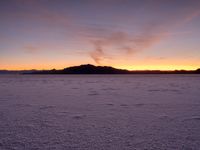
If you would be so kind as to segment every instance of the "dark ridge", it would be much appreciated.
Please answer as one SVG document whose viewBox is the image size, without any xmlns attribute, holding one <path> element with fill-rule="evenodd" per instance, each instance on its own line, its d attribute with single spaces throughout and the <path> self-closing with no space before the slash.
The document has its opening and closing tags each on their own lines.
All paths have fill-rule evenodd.
<svg viewBox="0 0 200 150">
<path fill-rule="evenodd" d="M 25 74 L 200 74 L 200 69 L 190 71 L 184 70 L 165 71 L 155 70 L 136 71 L 130 71 L 121 69 L 117 69 L 109 66 L 95 66 L 90 64 L 86 64 L 86 65 L 75 66 L 66 68 L 61 70 L 54 70 L 56 69 L 50 70 L 37 71 L 33 71 L 22 73 Z"/>
<path fill-rule="evenodd" d="M 4 75 L 9 74 L 27 74 L 37 72 L 37 70 L 0 70 L 0 74 L 6 74 Z"/>
<path fill-rule="evenodd" d="M 200 75 L 200 68 L 196 70 L 196 73 L 199 73 Z"/>
<path fill-rule="evenodd" d="M 30 74 L 128 74 L 131 72 L 127 70 L 117 69 L 112 67 L 104 66 L 96 66 L 88 64 L 87 65 L 83 65 L 71 67 L 66 68 L 62 70 L 58 70 L 52 69 L 54 70 L 38 71 L 33 72 Z"/>
</svg>

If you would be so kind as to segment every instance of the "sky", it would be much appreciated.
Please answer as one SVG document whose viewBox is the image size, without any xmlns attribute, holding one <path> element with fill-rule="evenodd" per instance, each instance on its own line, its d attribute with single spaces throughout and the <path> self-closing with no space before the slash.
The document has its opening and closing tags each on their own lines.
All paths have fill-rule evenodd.
<svg viewBox="0 0 200 150">
<path fill-rule="evenodd" d="M 200 0 L 0 0 L 0 69 L 14 70 L 43 69 L 59 69 L 82 64 L 91 64 L 103 66 L 112 66 L 118 68 L 133 70 L 167 70 L 184 69 L 191 70 L 200 68 Z"/>
</svg>

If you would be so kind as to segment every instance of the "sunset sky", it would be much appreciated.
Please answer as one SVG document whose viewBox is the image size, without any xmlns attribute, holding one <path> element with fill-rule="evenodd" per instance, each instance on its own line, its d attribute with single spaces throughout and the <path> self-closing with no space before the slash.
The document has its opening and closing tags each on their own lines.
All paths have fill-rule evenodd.
<svg viewBox="0 0 200 150">
<path fill-rule="evenodd" d="M 25 69 L 59 69 L 71 66 L 90 63 L 95 65 L 110 66 L 127 69 L 134 70 L 158 69 L 163 70 L 186 69 L 195 69 L 200 68 L 200 0 L 0 0 L 0 69 L 18 70 Z"/>
</svg>

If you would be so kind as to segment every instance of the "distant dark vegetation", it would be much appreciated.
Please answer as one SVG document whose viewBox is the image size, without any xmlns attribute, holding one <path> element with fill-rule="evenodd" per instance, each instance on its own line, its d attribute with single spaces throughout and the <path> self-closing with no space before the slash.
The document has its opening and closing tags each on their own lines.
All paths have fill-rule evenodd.
<svg viewBox="0 0 200 150">
<path fill-rule="evenodd" d="M 57 70 L 53 69 L 54 70 L 47 70 L 39 71 L 27 72 L 23 74 L 200 74 L 200 69 L 195 70 L 191 71 L 184 70 L 166 71 L 155 70 L 137 71 L 130 71 L 121 69 L 117 69 L 112 67 L 106 66 L 96 66 L 88 64 L 87 65 L 83 65 L 71 67 L 66 68 L 61 70 Z"/>
<path fill-rule="evenodd" d="M 50 70 L 28 70 L 14 71 L 4 70 L 0 70 L 0 74 L 200 74 L 200 69 L 190 71 L 188 70 L 179 70 L 169 71 L 151 70 L 135 71 L 131 71 L 123 69 L 117 69 L 112 67 L 106 66 L 96 66 L 88 64 L 86 65 L 82 65 L 78 66 L 70 67 L 60 70 L 54 70 L 56 69 Z"/>
</svg>

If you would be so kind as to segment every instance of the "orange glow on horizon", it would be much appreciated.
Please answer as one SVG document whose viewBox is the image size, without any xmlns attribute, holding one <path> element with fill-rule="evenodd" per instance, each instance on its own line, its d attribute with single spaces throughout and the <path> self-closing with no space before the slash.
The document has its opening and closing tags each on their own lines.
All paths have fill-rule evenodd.
<svg viewBox="0 0 200 150">
<path fill-rule="evenodd" d="M 199 68 L 200 68 L 199 66 L 187 66 L 169 65 L 134 65 L 136 66 L 128 65 L 97 65 L 93 64 L 93 65 L 98 66 L 110 66 L 119 69 L 133 70 L 160 70 L 164 71 L 177 70 L 195 70 Z M 20 66 L 9 66 L 1 67 L 0 70 L 17 70 L 15 71 L 22 70 L 45 70 L 58 69 L 56 70 L 62 69 L 73 66 L 78 66 L 82 64 L 76 64 L 74 65 L 65 65 L 67 66 L 61 65 L 54 65 L 56 66 L 50 65 L 40 65 L 24 66 L 18 67 Z"/>
<path fill-rule="evenodd" d="M 138 71 L 143 70 L 160 70 L 164 71 L 183 70 L 195 70 L 199 68 L 200 67 L 195 66 L 197 67 L 193 66 L 158 66 L 151 65 L 147 66 L 119 66 L 119 67 L 117 66 L 114 68 L 125 69 L 132 71 L 130 70 L 137 70 L 135 71 L 140 70 Z"/>
</svg>

